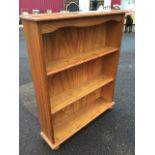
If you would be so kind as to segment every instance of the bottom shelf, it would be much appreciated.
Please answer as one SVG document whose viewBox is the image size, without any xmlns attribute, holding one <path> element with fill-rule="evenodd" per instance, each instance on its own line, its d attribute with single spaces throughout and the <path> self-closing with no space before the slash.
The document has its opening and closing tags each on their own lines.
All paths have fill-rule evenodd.
<svg viewBox="0 0 155 155">
<path fill-rule="evenodd" d="M 55 145 L 59 145 L 60 144 L 73 135 L 78 131 L 89 123 L 94 119 L 107 110 L 112 107 L 113 103 L 111 102 L 106 101 L 102 98 L 100 97 L 92 103 L 89 104 L 89 106 L 87 106 L 81 109 L 75 113 L 71 115 L 65 117 L 54 121 L 55 139 Z"/>
</svg>

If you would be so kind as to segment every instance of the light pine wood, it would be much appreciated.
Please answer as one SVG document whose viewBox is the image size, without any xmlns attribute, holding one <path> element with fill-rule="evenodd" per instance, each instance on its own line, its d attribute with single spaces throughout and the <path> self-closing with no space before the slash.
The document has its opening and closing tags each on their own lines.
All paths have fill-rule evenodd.
<svg viewBox="0 0 155 155">
<path fill-rule="evenodd" d="M 41 21 L 48 21 L 69 19 L 85 18 L 91 17 L 106 16 L 108 15 L 110 17 L 112 15 L 118 15 L 122 14 L 121 15 L 127 12 L 128 11 L 120 10 L 111 10 L 113 11 L 94 12 L 83 12 L 67 13 L 60 13 L 44 14 L 32 14 L 24 16 L 25 15 L 20 16 L 22 19 L 32 21 L 36 21 L 34 22 Z"/>
<path fill-rule="evenodd" d="M 41 130 L 49 139 L 53 144 L 55 142 L 54 137 L 52 121 L 51 112 L 50 110 L 49 97 L 47 80 L 44 60 L 42 59 L 43 57 L 42 43 L 42 39 L 37 23 L 25 21 L 23 21 L 25 34 L 29 53 L 29 58 L 34 85 L 36 98 L 38 106 L 39 115 Z"/>
<path fill-rule="evenodd" d="M 77 19 L 79 18 L 72 20 L 67 20 L 67 19 L 64 21 L 51 21 L 49 22 L 50 21 L 45 22 L 42 26 L 41 24 L 41 33 L 43 33 L 43 34 L 55 31 L 58 29 L 66 27 L 87 27 L 94 26 L 102 24 L 106 22 L 113 21 L 120 22 L 122 19 L 122 15 L 120 14 L 121 15 L 106 16 L 103 18 L 102 16 L 90 18 L 83 18 Z"/>
<path fill-rule="evenodd" d="M 51 108 L 52 114 L 53 114 L 61 110 L 67 106 L 68 106 L 72 103 L 76 101 L 89 94 L 97 89 L 98 89 L 103 86 L 109 83 L 113 80 L 113 78 L 107 77 L 103 75 L 102 76 L 95 78 L 92 80 L 81 85 L 80 87 L 71 89 L 51 98 Z"/>
<path fill-rule="evenodd" d="M 118 55 L 118 52 L 114 52 L 114 53 L 108 55 L 101 58 L 96 59 L 88 62 L 66 70 L 59 73 L 53 75 L 48 78 L 49 82 L 49 90 L 51 98 L 51 106 L 52 104 L 52 98 L 54 98 L 60 94 L 62 94 L 65 92 L 66 92 L 71 89 L 74 90 L 90 82 L 91 80 L 91 82 L 103 76 L 107 77 L 110 79 L 114 79 L 115 71 L 116 70 L 109 70 L 109 66 L 112 66 L 110 67 L 114 68 L 116 64 L 115 65 L 114 61 Z"/>
<path fill-rule="evenodd" d="M 59 146 L 56 142 L 56 144 L 52 143 L 46 135 L 42 132 L 40 132 L 41 137 L 42 137 L 52 150 L 58 150 L 60 146 L 60 144 Z"/>
<path fill-rule="evenodd" d="M 81 109 L 81 110 L 74 112 L 74 114 L 70 115 L 66 115 L 68 116 L 64 117 L 61 119 L 57 117 L 58 119 L 59 120 L 55 119 L 54 122 L 54 127 L 55 133 L 56 143 L 60 144 L 68 138 L 84 127 L 86 125 L 92 121 L 94 119 L 107 110 L 112 107 L 112 102 L 105 101 L 103 98 L 98 98 L 92 103 L 88 103 L 90 104 L 86 106 Z"/>
<path fill-rule="evenodd" d="M 51 63 L 56 60 L 68 58 L 68 62 L 70 60 L 69 58 L 73 56 L 73 59 L 76 54 L 77 54 L 77 57 L 80 53 L 81 55 L 80 59 L 85 59 L 81 57 L 86 55 L 84 54 L 89 52 L 91 57 L 91 52 L 101 49 L 102 49 L 105 47 L 106 39 L 106 30 L 107 26 L 103 24 L 95 26 L 78 28 L 76 27 L 65 27 L 58 30 L 53 33 L 44 34 L 43 37 L 43 42 L 45 54 L 45 59 L 47 66 Z M 102 32 L 102 36 L 101 34 Z M 60 45 L 61 43 L 61 47 Z"/>
<path fill-rule="evenodd" d="M 49 64 L 47 66 L 47 74 L 48 76 L 53 74 L 64 70 L 81 64 L 88 61 L 98 58 L 103 56 L 117 51 L 117 48 L 110 47 L 106 47 L 104 48 L 97 49 L 87 52 L 79 53 L 74 55 L 67 58 L 64 58 L 52 61 L 53 62 L 49 62 Z"/>
<path fill-rule="evenodd" d="M 35 15 L 21 16 L 23 22 L 29 56 L 30 63 L 37 101 L 41 130 L 41 136 L 53 150 L 57 150 L 63 142 L 73 135 L 97 117 L 106 111 L 112 108 L 114 103 L 113 98 L 120 52 L 125 11 L 113 11 L 109 12 L 100 12 L 96 13 L 92 12 L 88 13 L 74 13 L 45 15 Z"/>
</svg>

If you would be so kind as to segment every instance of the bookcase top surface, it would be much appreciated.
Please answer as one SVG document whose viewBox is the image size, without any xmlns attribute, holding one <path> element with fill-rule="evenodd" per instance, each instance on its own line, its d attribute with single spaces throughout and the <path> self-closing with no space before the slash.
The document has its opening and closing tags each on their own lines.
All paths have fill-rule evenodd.
<svg viewBox="0 0 155 155">
<path fill-rule="evenodd" d="M 50 21 L 55 20 L 70 19 L 80 18 L 87 17 L 91 17 L 104 16 L 111 15 L 124 14 L 128 11 L 122 10 L 112 10 L 110 11 L 102 11 L 98 12 L 96 11 L 82 12 L 66 13 L 60 13 L 44 14 L 33 14 L 25 15 L 21 15 L 20 18 L 24 20 L 34 21 L 38 22 L 36 21 Z"/>
</svg>

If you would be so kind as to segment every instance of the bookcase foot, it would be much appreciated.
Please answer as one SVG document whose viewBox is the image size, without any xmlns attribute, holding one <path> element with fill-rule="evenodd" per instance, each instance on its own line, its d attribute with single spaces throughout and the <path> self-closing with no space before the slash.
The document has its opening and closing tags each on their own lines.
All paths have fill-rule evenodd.
<svg viewBox="0 0 155 155">
<path fill-rule="evenodd" d="M 60 145 L 57 145 L 53 144 L 43 132 L 40 133 L 41 136 L 49 146 L 52 150 L 58 150 L 60 147 Z"/>
<path fill-rule="evenodd" d="M 59 145 L 55 147 L 54 146 L 53 150 L 58 150 L 60 147 L 60 145 Z"/>
<path fill-rule="evenodd" d="M 108 109 L 112 110 L 114 108 L 115 102 L 112 102 L 112 104 L 110 108 Z"/>
</svg>

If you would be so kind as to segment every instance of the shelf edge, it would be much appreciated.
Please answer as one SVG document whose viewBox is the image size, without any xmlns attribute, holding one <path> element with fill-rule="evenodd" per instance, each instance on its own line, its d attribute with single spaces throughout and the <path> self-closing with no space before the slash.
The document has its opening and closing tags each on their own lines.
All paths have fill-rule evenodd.
<svg viewBox="0 0 155 155">
<path fill-rule="evenodd" d="M 97 90 L 97 89 L 101 89 L 100 88 L 105 86 L 112 82 L 114 79 L 115 78 L 110 78 L 110 79 L 103 84 L 103 85 L 98 88 L 97 88 L 94 90 L 88 93 L 88 94 L 81 97 L 73 102 L 70 103 L 66 105 L 62 108 L 54 111 L 53 112 L 51 107 L 51 114 L 53 115 L 59 112 L 72 104 L 77 101 L 88 95 L 93 92 Z"/>
<path fill-rule="evenodd" d="M 109 106 L 106 107 L 108 108 L 106 108 L 101 112 L 100 112 L 91 119 L 89 121 L 79 128 L 74 132 L 71 134 L 67 136 L 62 140 L 58 142 L 57 141 L 55 145 L 58 146 L 64 142 L 77 133 L 85 127 L 92 122 L 94 121 L 92 120 L 94 120 L 104 113 L 108 110 L 112 109 L 113 106 L 115 102 L 109 102 Z"/>
<path fill-rule="evenodd" d="M 119 51 L 117 50 L 119 49 L 114 47 L 110 52 L 106 53 L 104 53 L 100 55 L 93 56 L 93 57 L 79 62 L 75 64 L 71 64 L 65 67 L 66 68 L 61 68 L 57 70 L 53 71 L 47 71 L 47 75 L 46 73 L 47 77 L 55 74 L 63 71 L 69 69 L 73 67 L 75 67 L 82 64 L 86 63 L 92 60 L 94 60 L 98 58 L 100 58 L 113 53 Z"/>
</svg>

